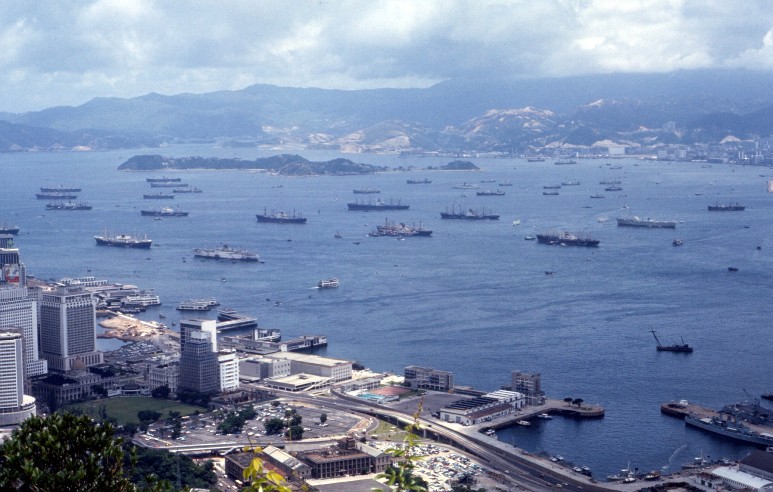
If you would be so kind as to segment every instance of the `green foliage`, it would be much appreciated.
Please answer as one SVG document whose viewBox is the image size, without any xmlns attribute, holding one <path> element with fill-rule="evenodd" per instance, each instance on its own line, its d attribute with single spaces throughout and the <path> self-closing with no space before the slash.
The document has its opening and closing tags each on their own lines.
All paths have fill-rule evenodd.
<svg viewBox="0 0 773 492">
<path fill-rule="evenodd" d="M 267 435 L 271 435 L 280 433 L 284 428 L 285 424 L 283 420 L 279 418 L 275 417 L 264 422 L 264 427 Z"/>
<path fill-rule="evenodd" d="M 294 414 L 289 420 L 288 424 L 290 424 L 287 426 L 297 426 L 302 424 L 302 416 L 298 414 Z"/>
<path fill-rule="evenodd" d="M 133 487 L 123 475 L 124 453 L 120 445 L 121 440 L 114 438 L 114 430 L 111 424 L 94 424 L 89 417 L 58 413 L 45 417 L 31 417 L 24 422 L 0 448 L 0 490 L 58 491 L 63 490 L 94 491 L 129 491 Z"/>
<path fill-rule="evenodd" d="M 170 388 L 166 385 L 162 385 L 153 389 L 151 392 L 151 395 L 153 398 L 164 399 L 168 398 L 171 392 Z"/>
<path fill-rule="evenodd" d="M 202 465 L 197 464 L 187 456 L 173 454 L 165 450 L 153 449 L 131 446 L 131 453 L 126 453 L 127 456 L 124 465 L 127 469 L 131 468 L 129 454 L 136 455 L 135 462 L 129 478 L 132 482 L 146 488 L 150 485 L 147 477 L 154 477 L 154 481 L 177 483 L 179 469 L 180 484 L 186 490 L 190 488 L 203 488 L 208 489 L 217 483 L 217 478 L 214 472 L 212 463 L 208 462 Z"/>
<path fill-rule="evenodd" d="M 254 419 L 257 415 L 257 411 L 255 409 L 253 405 L 248 405 L 239 411 L 239 416 L 245 419 L 246 420 L 250 420 Z"/>
<path fill-rule="evenodd" d="M 91 388 L 93 392 L 97 395 L 102 397 L 106 397 L 108 395 L 108 391 L 103 385 L 99 384 L 94 384 Z"/>
<path fill-rule="evenodd" d="M 325 424 L 325 421 L 326 423 L 328 417 L 326 413 L 321 413 L 320 417 L 319 418 L 321 424 Z"/>
<path fill-rule="evenodd" d="M 229 412 L 226 416 L 223 421 L 219 423 L 217 428 L 220 433 L 224 434 L 237 434 L 241 432 L 243 428 L 246 421 L 241 415 L 233 412 Z"/>
<path fill-rule="evenodd" d="M 406 435 L 404 439 L 403 447 L 399 449 L 396 448 L 386 451 L 398 459 L 397 463 L 389 466 L 384 473 L 377 475 L 377 478 L 385 478 L 388 485 L 395 487 L 395 492 L 404 492 L 408 491 L 419 492 L 428 492 L 428 485 L 426 481 L 413 473 L 414 469 L 413 462 L 420 458 L 413 454 L 414 449 L 418 443 L 418 435 L 414 432 L 420 430 L 419 420 L 423 407 L 423 399 L 419 403 L 417 411 L 413 415 L 413 422 L 406 427 Z"/>
</svg>

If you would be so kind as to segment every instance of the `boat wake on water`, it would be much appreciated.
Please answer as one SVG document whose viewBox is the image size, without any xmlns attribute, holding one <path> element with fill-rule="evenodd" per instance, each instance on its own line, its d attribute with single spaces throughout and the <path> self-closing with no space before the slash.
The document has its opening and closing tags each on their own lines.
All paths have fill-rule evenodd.
<svg viewBox="0 0 773 492">
<path fill-rule="evenodd" d="M 662 470 L 670 470 L 672 467 L 672 463 L 675 458 L 683 451 L 689 447 L 688 443 L 683 445 L 676 449 L 669 458 L 668 463 L 668 464 L 662 467 Z M 678 465 L 676 468 L 678 469 Z"/>
</svg>

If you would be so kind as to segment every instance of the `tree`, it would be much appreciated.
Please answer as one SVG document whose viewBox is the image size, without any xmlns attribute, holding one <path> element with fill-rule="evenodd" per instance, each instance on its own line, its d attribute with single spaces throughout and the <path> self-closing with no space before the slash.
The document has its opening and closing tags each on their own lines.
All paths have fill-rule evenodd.
<svg viewBox="0 0 773 492">
<path fill-rule="evenodd" d="M 137 412 L 138 420 L 143 423 L 147 423 L 156 422 L 162 415 L 161 413 L 153 410 L 141 410 Z"/>
<path fill-rule="evenodd" d="M 99 396 L 104 397 L 108 396 L 108 391 L 103 385 L 99 384 L 96 384 L 91 386 L 92 392 Z"/>
<path fill-rule="evenodd" d="M 576 398 L 571 402 L 575 405 L 579 407 L 581 406 L 584 401 L 582 398 Z"/>
<path fill-rule="evenodd" d="M 289 423 L 288 427 L 300 425 L 302 424 L 302 416 L 298 414 L 295 414 L 289 419 Z"/>
<path fill-rule="evenodd" d="M 94 424 L 88 416 L 77 416 L 67 413 L 58 413 L 45 417 L 34 416 L 24 421 L 0 447 L 0 490 L 45 490 L 112 491 L 129 491 L 133 487 L 123 474 L 124 453 L 121 447 L 121 438 L 114 438 L 114 427 L 108 423 Z"/>
<path fill-rule="evenodd" d="M 321 413 L 320 418 L 319 416 L 320 424 L 324 425 L 327 420 L 328 417 L 326 413 Z"/>
<path fill-rule="evenodd" d="M 304 428 L 300 425 L 291 425 L 288 429 L 285 435 L 289 440 L 294 441 L 303 439 Z"/>
<path fill-rule="evenodd" d="M 399 460 L 396 464 L 392 464 L 382 473 L 377 475 L 376 478 L 386 478 L 388 485 L 394 487 L 396 492 L 405 492 L 409 491 L 418 492 L 428 492 L 428 483 L 419 476 L 414 474 L 414 461 L 419 458 L 412 454 L 417 444 L 418 440 L 417 436 L 414 431 L 420 430 L 419 420 L 423 407 L 423 400 L 420 400 L 418 407 L 417 412 L 413 414 L 413 423 L 406 427 L 406 435 L 404 439 L 404 446 L 400 449 L 391 449 L 386 451 Z"/>
<path fill-rule="evenodd" d="M 153 389 L 151 392 L 151 396 L 154 398 L 165 399 L 169 397 L 171 390 L 168 385 L 163 385 Z"/>
<path fill-rule="evenodd" d="M 283 430 L 284 426 L 284 422 L 282 419 L 274 417 L 264 422 L 264 427 L 267 435 L 277 434 Z"/>
<path fill-rule="evenodd" d="M 573 400 L 573 398 L 571 397 L 567 397 L 562 400 L 565 402 L 569 405 L 570 404 L 572 404 Z"/>
</svg>

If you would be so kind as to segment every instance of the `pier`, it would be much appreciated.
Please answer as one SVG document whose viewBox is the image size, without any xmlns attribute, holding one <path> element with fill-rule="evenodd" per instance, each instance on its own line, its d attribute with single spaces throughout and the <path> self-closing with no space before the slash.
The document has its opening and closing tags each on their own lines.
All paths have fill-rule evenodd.
<svg viewBox="0 0 773 492">
<path fill-rule="evenodd" d="M 594 419 L 603 418 L 605 413 L 604 408 L 598 405 L 584 403 L 580 405 L 569 404 L 562 400 L 546 399 L 544 404 L 533 406 L 527 406 L 509 415 L 491 421 L 469 426 L 472 428 L 480 430 L 487 429 L 497 429 L 509 427 L 516 425 L 518 421 L 535 419 L 542 414 L 546 414 L 551 416 L 555 415 L 574 418 L 587 419 Z"/>
<path fill-rule="evenodd" d="M 242 315 L 232 310 L 218 310 L 217 327 L 217 331 L 225 331 L 238 329 L 257 328 L 258 326 L 257 318 L 244 315 Z"/>
</svg>

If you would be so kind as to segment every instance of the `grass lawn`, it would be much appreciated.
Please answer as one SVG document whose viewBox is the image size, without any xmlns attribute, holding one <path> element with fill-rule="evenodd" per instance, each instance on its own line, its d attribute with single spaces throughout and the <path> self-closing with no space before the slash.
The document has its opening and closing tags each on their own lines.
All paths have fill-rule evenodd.
<svg viewBox="0 0 773 492">
<path fill-rule="evenodd" d="M 120 425 L 131 422 L 138 423 L 137 414 L 140 410 L 153 410 L 162 413 L 162 418 L 168 416 L 168 411 L 176 411 L 184 415 L 190 415 L 196 411 L 207 412 L 206 408 L 184 404 L 176 401 L 146 397 L 118 397 L 114 398 L 101 399 L 65 406 L 62 410 L 80 409 L 84 414 L 99 420 L 99 408 L 104 405 L 108 416 L 116 419 Z"/>
</svg>

